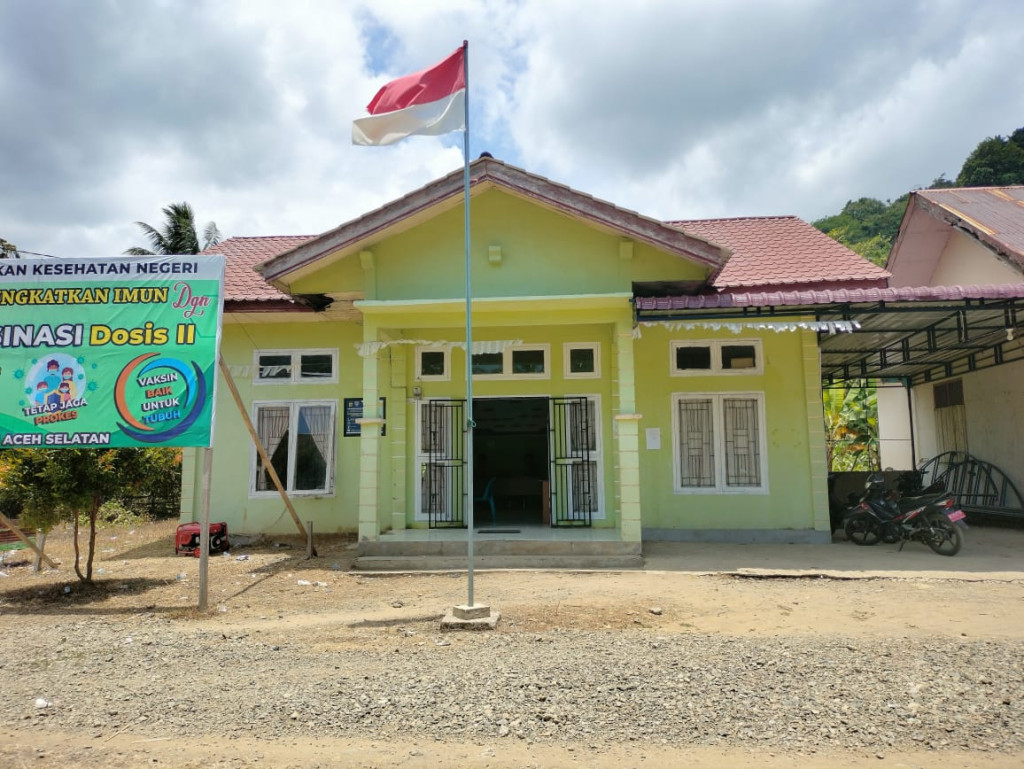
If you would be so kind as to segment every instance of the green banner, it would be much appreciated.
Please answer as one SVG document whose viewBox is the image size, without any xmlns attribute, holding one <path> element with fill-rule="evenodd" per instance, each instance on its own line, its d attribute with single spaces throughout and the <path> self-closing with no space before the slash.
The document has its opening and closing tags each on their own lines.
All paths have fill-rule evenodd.
<svg viewBox="0 0 1024 769">
<path fill-rule="evenodd" d="M 224 257 L 208 255 L 80 259 L 0 259 L 0 448 L 41 447 L 211 446 L 213 409 L 223 301 Z"/>
</svg>

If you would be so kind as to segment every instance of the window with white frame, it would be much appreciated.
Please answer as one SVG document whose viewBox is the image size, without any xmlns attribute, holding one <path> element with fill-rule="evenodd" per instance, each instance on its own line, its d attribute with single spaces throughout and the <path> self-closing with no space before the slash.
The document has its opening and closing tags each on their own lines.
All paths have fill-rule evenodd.
<svg viewBox="0 0 1024 769">
<path fill-rule="evenodd" d="M 760 493 L 767 491 L 764 403 L 763 393 L 678 393 L 673 396 L 674 461 L 675 491 L 685 493 Z"/>
<path fill-rule="evenodd" d="M 259 384 L 312 383 L 333 383 L 338 381 L 338 349 L 298 349 L 296 350 L 255 350 L 254 356 L 255 382 Z"/>
<path fill-rule="evenodd" d="M 550 345 L 545 344 L 508 346 L 503 352 L 493 352 L 473 353 L 472 358 L 473 377 L 532 379 L 550 379 Z"/>
<path fill-rule="evenodd" d="M 563 348 L 563 374 L 566 379 L 595 378 L 600 377 L 600 343 L 564 343 Z"/>
<path fill-rule="evenodd" d="M 255 428 L 272 466 L 288 492 L 300 494 L 324 494 L 333 492 L 333 472 L 336 429 L 336 401 L 277 401 L 254 403 L 253 418 Z M 252 492 L 257 495 L 277 493 L 276 487 L 258 452 L 254 451 Z"/>
<path fill-rule="evenodd" d="M 762 349 L 760 340 L 728 340 L 692 341 L 674 340 L 670 346 L 670 373 L 675 376 L 757 374 L 763 373 Z"/>
<path fill-rule="evenodd" d="M 446 347 L 417 347 L 416 352 L 416 379 L 427 381 L 446 381 L 450 379 L 450 350 Z"/>
</svg>

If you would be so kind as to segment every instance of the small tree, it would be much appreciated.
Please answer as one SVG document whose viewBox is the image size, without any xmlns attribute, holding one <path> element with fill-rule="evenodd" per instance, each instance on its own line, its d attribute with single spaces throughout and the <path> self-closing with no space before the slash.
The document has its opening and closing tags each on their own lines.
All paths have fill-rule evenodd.
<svg viewBox="0 0 1024 769">
<path fill-rule="evenodd" d="M 876 388 L 865 385 L 859 386 L 830 388 L 823 391 L 828 466 L 830 471 L 862 471 L 879 469 L 879 451 L 877 401 Z"/>
<path fill-rule="evenodd" d="M 148 482 L 167 474 L 169 461 L 173 462 L 176 452 L 166 449 L 123 448 L 119 449 L 44 449 L 5 450 L 3 475 L 0 482 L 21 503 L 23 521 L 46 531 L 62 520 L 71 520 L 74 528 L 75 573 L 82 582 L 91 582 L 95 552 L 96 530 L 100 509 L 105 502 L 144 492 Z M 89 530 L 84 570 L 82 566 L 79 539 L 80 521 L 83 517 L 88 520 Z"/>
</svg>

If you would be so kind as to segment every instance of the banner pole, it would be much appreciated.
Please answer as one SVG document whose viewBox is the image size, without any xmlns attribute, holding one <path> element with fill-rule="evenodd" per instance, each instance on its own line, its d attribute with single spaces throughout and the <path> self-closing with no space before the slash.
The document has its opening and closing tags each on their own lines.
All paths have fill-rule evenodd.
<svg viewBox="0 0 1024 769">
<path fill-rule="evenodd" d="M 465 429 L 466 475 L 465 482 L 466 496 L 465 500 L 467 531 L 468 593 L 467 606 L 474 607 L 474 434 L 472 364 L 472 304 L 470 240 L 470 165 L 469 96 L 469 74 L 468 41 L 463 40 L 463 56 L 465 81 L 464 116 L 464 235 L 465 257 L 466 391 L 466 422 Z"/>
<path fill-rule="evenodd" d="M 200 547 L 198 612 L 205 612 L 208 607 L 208 567 L 209 563 L 211 478 L 212 474 L 212 447 L 207 447 L 203 450 L 202 500 L 200 514 L 200 523 L 199 546 Z"/>
</svg>

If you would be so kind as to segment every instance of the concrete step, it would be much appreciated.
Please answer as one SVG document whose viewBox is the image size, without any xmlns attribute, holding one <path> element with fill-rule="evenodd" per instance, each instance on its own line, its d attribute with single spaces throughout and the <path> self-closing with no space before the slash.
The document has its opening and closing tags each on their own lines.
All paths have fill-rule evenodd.
<svg viewBox="0 0 1024 769">
<path fill-rule="evenodd" d="M 643 558 L 641 554 L 596 555 L 563 554 L 555 555 L 480 555 L 474 554 L 474 570 L 501 569 L 599 570 L 631 570 L 643 568 Z M 372 572 L 446 571 L 463 571 L 467 569 L 467 560 L 464 552 L 461 557 L 450 555 L 359 555 L 353 563 L 352 568 L 359 571 Z"/>
<path fill-rule="evenodd" d="M 605 558 L 627 556 L 640 556 L 642 552 L 642 543 L 602 540 L 553 540 L 478 539 L 474 541 L 475 556 L 556 557 L 582 557 Z M 448 557 L 465 559 L 467 552 L 466 540 L 406 541 L 389 539 L 385 536 L 375 541 L 359 541 L 358 546 L 358 557 Z"/>
</svg>

